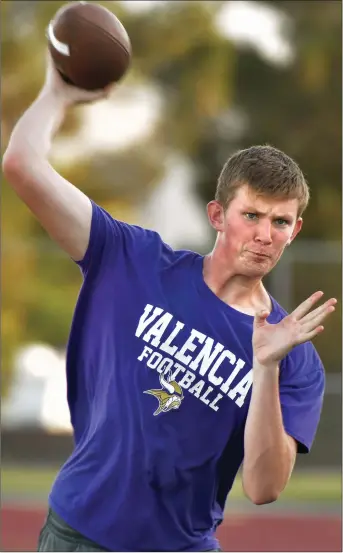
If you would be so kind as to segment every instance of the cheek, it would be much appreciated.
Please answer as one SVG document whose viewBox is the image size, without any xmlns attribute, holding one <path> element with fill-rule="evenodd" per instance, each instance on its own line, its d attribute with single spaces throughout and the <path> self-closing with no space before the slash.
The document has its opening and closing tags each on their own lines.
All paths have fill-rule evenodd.
<svg viewBox="0 0 343 553">
<path fill-rule="evenodd" d="M 280 231 L 280 230 L 275 233 L 273 241 L 276 250 L 283 250 L 286 246 L 292 234 L 291 231 Z"/>
<path fill-rule="evenodd" d="M 251 233 L 247 233 L 247 229 L 242 225 L 235 225 L 231 224 L 226 227 L 225 232 L 225 247 L 226 251 L 231 252 L 236 254 L 241 252 L 245 244 L 250 243 L 252 238 Z"/>
<path fill-rule="evenodd" d="M 244 238 L 245 234 L 244 229 L 241 225 L 235 224 L 229 224 L 226 226 L 225 233 L 225 239 L 227 244 L 231 244 L 234 246 L 236 242 L 240 242 L 245 239 Z"/>
</svg>

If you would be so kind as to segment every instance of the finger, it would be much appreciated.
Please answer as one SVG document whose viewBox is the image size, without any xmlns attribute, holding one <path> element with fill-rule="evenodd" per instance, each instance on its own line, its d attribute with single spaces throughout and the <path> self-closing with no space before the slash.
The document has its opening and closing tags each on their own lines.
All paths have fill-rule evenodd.
<svg viewBox="0 0 343 553">
<path fill-rule="evenodd" d="M 254 322 L 255 326 L 260 326 L 265 324 L 266 320 L 270 313 L 268 310 L 263 310 L 255 314 Z"/>
<path fill-rule="evenodd" d="M 303 302 L 292 312 L 291 316 L 295 318 L 295 320 L 298 320 L 302 318 L 311 308 L 323 295 L 323 291 L 318 291 L 313 294 L 307 299 Z"/>
<path fill-rule="evenodd" d="M 114 84 L 111 84 L 109 85 L 103 89 L 104 96 L 107 98 L 108 97 L 109 97 L 113 90 L 114 90 L 115 86 Z"/>
<path fill-rule="evenodd" d="M 56 75 L 62 80 L 62 77 L 56 66 L 56 65 L 52 57 L 51 53 L 48 48 L 45 55 L 46 65 L 46 71 L 49 72 L 50 72 Z"/>
<path fill-rule="evenodd" d="M 46 65 L 50 66 L 49 65 L 53 64 L 53 62 L 50 50 L 48 49 L 50 48 L 46 48 L 45 55 L 45 57 Z"/>
<path fill-rule="evenodd" d="M 56 69 L 50 53 L 48 50 L 46 53 L 45 71 L 46 75 L 46 76 L 53 75 L 56 71 Z"/>
<path fill-rule="evenodd" d="M 79 104 L 85 104 L 94 102 L 98 100 L 104 99 L 107 97 L 107 93 L 104 89 L 93 91 L 87 91 L 77 88 L 75 90 L 76 101 L 75 102 Z"/>
<path fill-rule="evenodd" d="M 313 319 L 318 315 L 325 312 L 328 307 L 333 306 L 337 303 L 337 299 L 335 298 L 330 298 L 330 299 L 320 306 L 303 317 L 301 321 L 303 323 L 307 322 Z"/>
<path fill-rule="evenodd" d="M 322 323 L 329 314 L 335 311 L 335 307 L 332 305 L 325 309 L 325 311 L 320 313 L 312 319 L 302 324 L 301 328 L 302 332 L 306 332 L 304 333 L 310 332 L 313 330 Z"/>
<path fill-rule="evenodd" d="M 323 332 L 324 328 L 324 326 L 323 325 L 319 325 L 310 332 L 304 335 L 303 336 L 298 342 L 298 344 L 304 343 L 309 341 L 316 337 L 318 335 Z"/>
</svg>

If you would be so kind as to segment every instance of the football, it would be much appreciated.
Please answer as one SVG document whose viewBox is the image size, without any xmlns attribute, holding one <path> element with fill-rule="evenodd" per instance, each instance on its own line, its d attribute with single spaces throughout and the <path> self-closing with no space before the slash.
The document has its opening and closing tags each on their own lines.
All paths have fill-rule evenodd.
<svg viewBox="0 0 343 553">
<path fill-rule="evenodd" d="M 67 4 L 61 8 L 50 22 L 47 29 L 48 47 L 55 66 L 65 81 L 79 88 L 90 91 L 101 89 L 119 81 L 126 73 L 130 65 L 132 52 L 130 39 L 123 25 L 111 11 L 99 4 L 81 1 Z"/>
</svg>

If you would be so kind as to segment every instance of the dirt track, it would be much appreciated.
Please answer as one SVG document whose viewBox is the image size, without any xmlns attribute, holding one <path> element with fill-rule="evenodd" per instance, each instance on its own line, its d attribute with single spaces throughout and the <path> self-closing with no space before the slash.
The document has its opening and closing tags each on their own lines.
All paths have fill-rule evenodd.
<svg viewBox="0 0 343 553">
<path fill-rule="evenodd" d="M 314 551 L 342 551 L 342 541 L 341 518 L 337 515 L 325 517 L 297 515 L 293 516 L 285 515 L 230 515 L 223 523 L 217 532 L 223 551 L 256 551 L 273 552 Z M 45 516 L 45 509 L 29 507 L 2 506 L 1 520 L 2 519 L 1 551 L 32 551 L 36 550 L 37 537 Z"/>
</svg>

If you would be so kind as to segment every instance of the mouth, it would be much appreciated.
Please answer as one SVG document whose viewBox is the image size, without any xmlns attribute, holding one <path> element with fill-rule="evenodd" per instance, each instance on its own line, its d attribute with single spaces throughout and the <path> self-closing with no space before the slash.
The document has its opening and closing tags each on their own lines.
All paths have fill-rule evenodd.
<svg viewBox="0 0 343 553">
<path fill-rule="evenodd" d="M 250 253 L 258 257 L 262 258 L 266 258 L 266 259 L 270 257 L 270 256 L 261 252 L 252 251 L 250 250 L 246 250 Z"/>
</svg>

